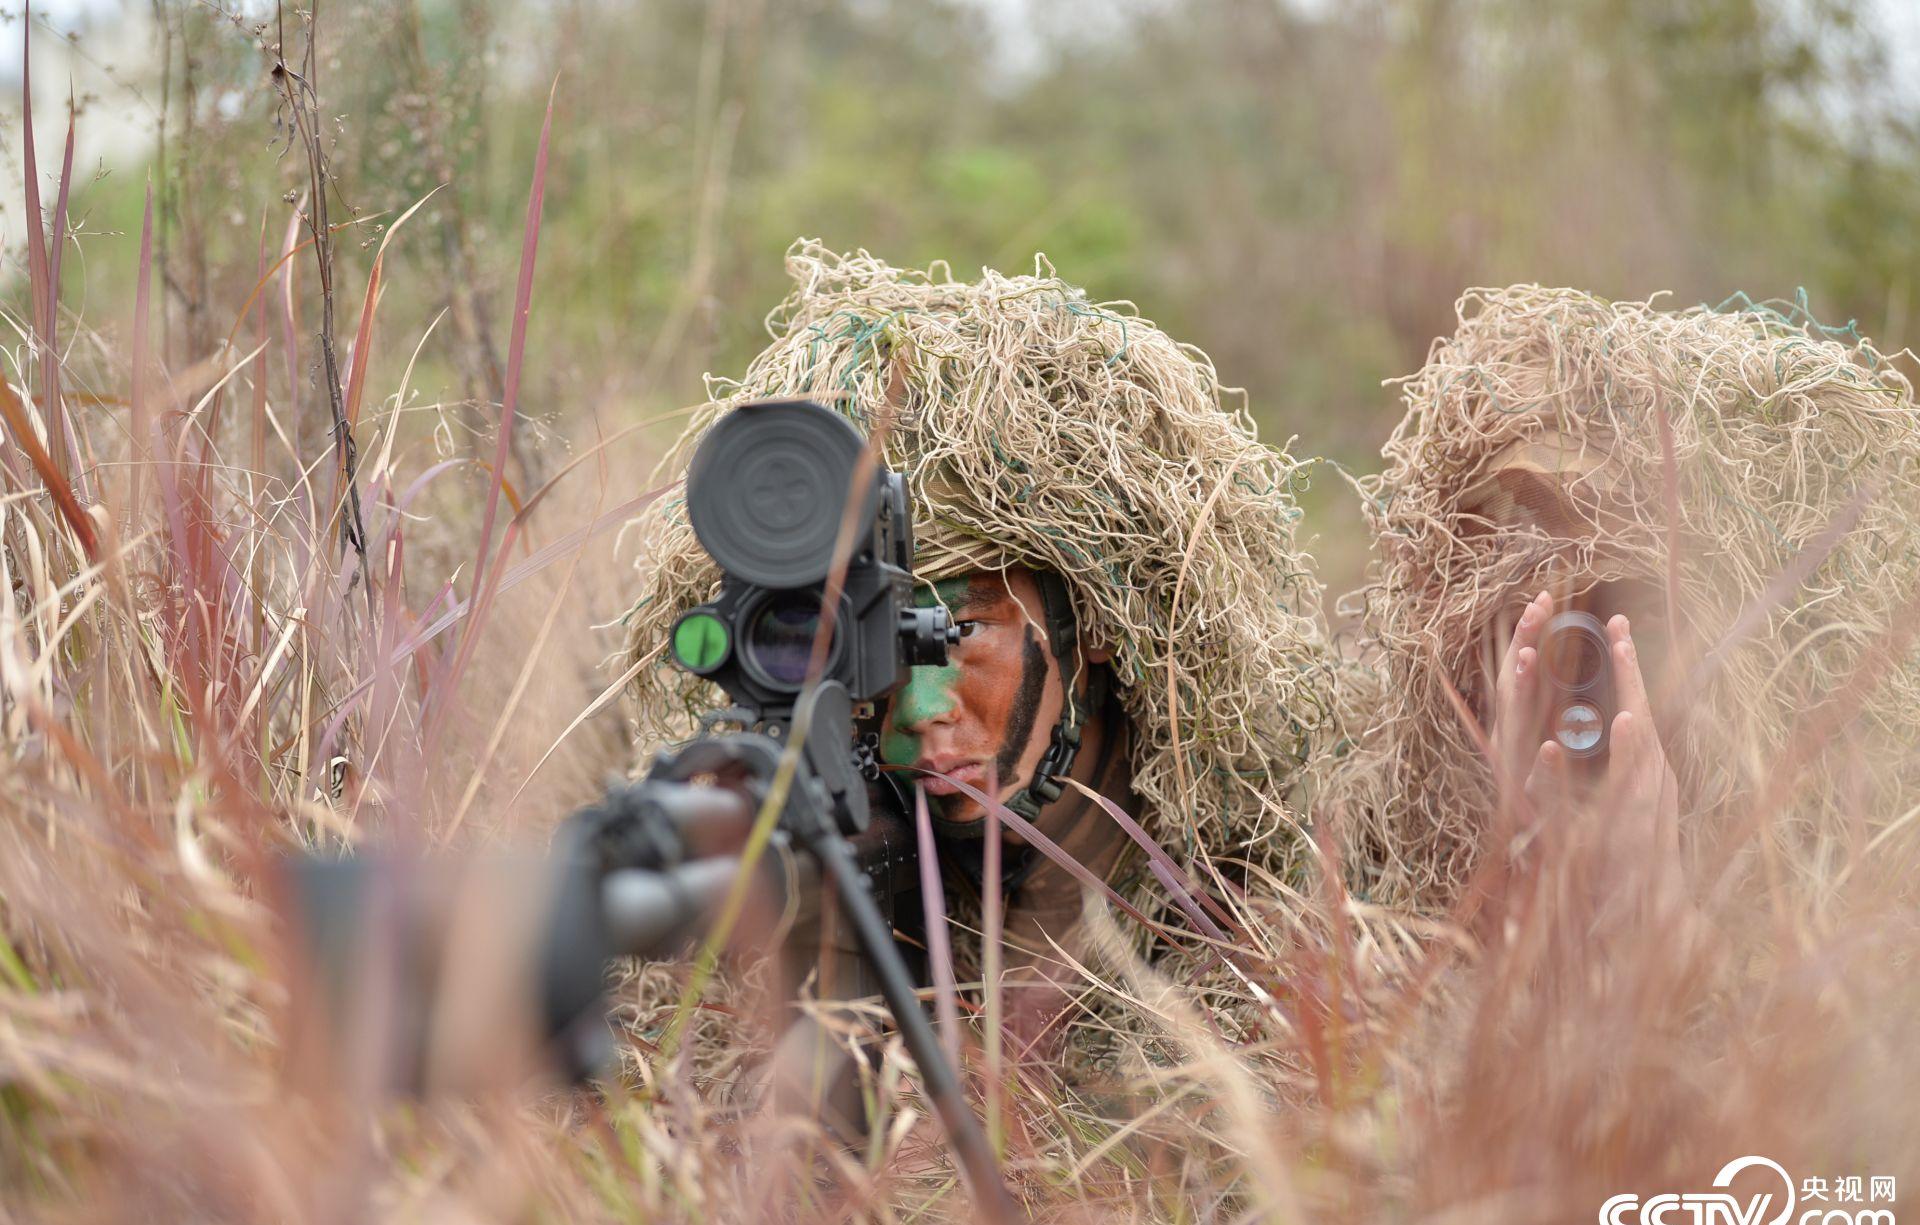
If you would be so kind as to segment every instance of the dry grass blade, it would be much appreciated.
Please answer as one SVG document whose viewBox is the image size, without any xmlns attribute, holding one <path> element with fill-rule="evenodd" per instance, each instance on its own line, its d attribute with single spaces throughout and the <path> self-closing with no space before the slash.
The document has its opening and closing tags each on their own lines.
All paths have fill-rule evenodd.
<svg viewBox="0 0 1920 1225">
<path fill-rule="evenodd" d="M 22 154 L 25 184 L 26 239 L 34 346 L 42 356 L 42 371 L 48 370 L 57 359 L 52 339 L 55 287 L 51 281 L 46 242 L 45 216 L 42 208 L 33 121 L 31 64 L 32 56 L 32 10 L 29 4 L 23 8 L 22 31 Z M 57 413 L 45 413 L 53 460 L 53 470 L 65 478 L 58 454 L 65 448 Z M 42 401 L 47 399 L 48 386 L 42 385 Z"/>
<path fill-rule="evenodd" d="M 1132 902 L 1118 894 L 1113 887 L 1024 818 L 993 797 L 965 782 L 937 771 L 927 771 L 930 776 L 944 781 L 985 809 L 992 820 L 1003 823 L 1031 846 L 1065 869 L 1083 885 L 1116 906 L 1147 929 L 1163 936 L 1172 937 L 1178 935 L 1151 918 Z"/>
<path fill-rule="evenodd" d="M 50 450 L 72 461 L 72 471 L 83 496 L 87 493 L 86 480 L 79 452 L 79 439 L 71 435 L 61 389 L 59 345 L 58 341 L 61 271 L 67 235 L 69 195 L 71 185 L 77 123 L 77 111 L 70 93 L 68 108 L 69 114 L 55 205 L 48 240 L 45 322 L 42 359 L 41 401 L 49 429 Z"/>
<path fill-rule="evenodd" d="M 382 274 L 388 247 L 399 230 L 440 189 L 436 187 L 404 211 L 384 233 L 372 264 L 355 338 L 346 391 L 346 411 L 349 431 L 357 428 L 371 353 L 375 312 L 379 300 Z M 251 298 L 247 307 L 243 307 L 240 318 L 244 319 L 246 311 L 251 305 Z M 264 272 L 259 280 L 263 285 L 269 274 Z"/>
<path fill-rule="evenodd" d="M 79 541 L 88 560 L 97 563 L 101 557 L 94 521 L 81 506 L 72 488 L 56 462 L 31 426 L 25 406 L 4 375 L 0 375 L 0 413 L 19 447 L 26 453 L 33 468 L 40 477 L 63 519 Z"/>
<path fill-rule="evenodd" d="M 129 395 L 132 442 L 131 453 L 136 462 L 132 466 L 128 506 L 122 520 L 130 523 L 132 512 L 143 504 L 142 484 L 154 452 L 154 426 L 148 415 L 146 388 L 150 317 L 150 290 L 152 277 L 154 202 L 151 178 L 146 181 L 130 335 Z"/>
</svg>

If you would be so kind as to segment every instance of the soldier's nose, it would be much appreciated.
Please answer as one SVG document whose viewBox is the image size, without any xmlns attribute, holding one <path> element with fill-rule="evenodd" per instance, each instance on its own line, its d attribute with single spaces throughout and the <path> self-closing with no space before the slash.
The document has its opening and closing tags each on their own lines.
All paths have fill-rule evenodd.
<svg viewBox="0 0 1920 1225">
<path fill-rule="evenodd" d="M 907 684 L 894 696 L 892 722 L 896 727 L 912 731 L 952 720 L 958 705 L 955 689 L 958 679 L 958 668 L 954 666 L 923 666 L 911 667 Z"/>
</svg>

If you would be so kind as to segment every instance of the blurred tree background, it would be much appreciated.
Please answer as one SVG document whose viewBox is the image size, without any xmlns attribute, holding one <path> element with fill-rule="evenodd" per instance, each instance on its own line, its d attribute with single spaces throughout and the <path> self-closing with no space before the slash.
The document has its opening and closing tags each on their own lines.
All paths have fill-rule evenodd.
<svg viewBox="0 0 1920 1225">
<path fill-rule="evenodd" d="M 69 75 L 92 100 L 79 122 L 133 132 L 74 194 L 83 257 L 67 260 L 65 297 L 109 336 L 125 329 L 145 182 L 155 184 L 168 358 L 179 367 L 214 350 L 252 289 L 262 243 L 277 255 L 309 175 L 272 73 L 277 42 L 296 66 L 309 29 L 335 221 L 360 220 L 340 237 L 336 330 L 349 345 L 380 228 L 440 187 L 392 242 L 368 386 L 391 397 L 411 361 L 406 407 L 485 435 L 497 400 L 528 181 L 550 86 L 556 114 L 523 406 L 544 428 L 522 463 L 547 467 L 566 445 L 699 397 L 702 371 L 737 372 L 763 339 L 762 316 L 784 292 L 781 253 L 800 234 L 907 263 L 1027 270 L 1038 251 L 1097 298 L 1122 298 L 1213 357 L 1227 382 L 1245 387 L 1269 436 L 1364 470 L 1399 409 L 1383 380 L 1416 369 L 1463 287 L 1524 281 L 1571 284 L 1620 298 L 1671 291 L 1677 304 L 1806 294 L 1823 322 L 1857 322 L 1888 349 L 1908 342 L 1920 255 L 1920 115 L 1887 53 L 1907 22 L 1893 0 L 551 0 L 322 0 L 315 11 L 198 0 L 35 14 L 36 99 L 48 199 Z M 1357 517 L 1331 471 L 1309 497 L 1328 581 L 1346 587 L 1363 565 Z M 273 374 L 315 407 L 289 427 L 324 446 L 324 403 L 312 368 Z"/>
</svg>

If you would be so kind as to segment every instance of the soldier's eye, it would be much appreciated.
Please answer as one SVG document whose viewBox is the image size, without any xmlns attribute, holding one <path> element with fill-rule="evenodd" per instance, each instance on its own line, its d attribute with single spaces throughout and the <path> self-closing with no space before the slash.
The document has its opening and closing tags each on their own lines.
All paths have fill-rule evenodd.
<svg viewBox="0 0 1920 1225">
<path fill-rule="evenodd" d="M 980 627 L 981 622 L 974 620 L 961 620 L 956 623 L 962 638 L 970 637 Z"/>
</svg>

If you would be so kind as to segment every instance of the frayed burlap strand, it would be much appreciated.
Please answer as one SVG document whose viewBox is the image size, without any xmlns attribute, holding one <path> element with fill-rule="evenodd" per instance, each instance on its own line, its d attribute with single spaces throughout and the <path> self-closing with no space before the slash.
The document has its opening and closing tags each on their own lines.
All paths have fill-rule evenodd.
<svg viewBox="0 0 1920 1225">
<path fill-rule="evenodd" d="M 1406 870 L 1378 882 L 1381 895 L 1428 903 L 1451 898 L 1473 863 L 1491 803 L 1491 775 L 1446 691 L 1449 684 L 1484 712 L 1486 667 L 1500 617 L 1543 587 L 1579 592 L 1597 581 L 1634 581 L 1672 604 L 1669 665 L 1688 674 L 1649 677 L 1671 694 L 1661 730 L 1682 789 L 1683 835 L 1694 852 L 1730 833 L 1728 817 L 1765 823 L 1765 845 L 1730 841 L 1778 860 L 1802 884 L 1829 882 L 1913 801 L 1914 746 L 1920 743 L 1920 673 L 1910 652 L 1877 658 L 1920 596 L 1920 424 L 1907 378 L 1853 331 L 1819 327 L 1799 307 L 1671 310 L 1533 286 L 1470 291 L 1458 302 L 1459 330 L 1435 343 L 1425 367 L 1400 383 L 1407 412 L 1384 449 L 1385 471 L 1359 482 L 1378 552 L 1369 584 L 1345 604 L 1363 617 L 1375 710 L 1364 748 L 1343 761 L 1334 806 L 1369 813 L 1407 857 Z M 1863 669 L 1877 674 L 1840 735 L 1819 746 L 1809 730 L 1850 702 Z M 1773 583 L 1777 575 L 1831 544 L 1831 552 L 1798 584 Z M 1735 642 L 1695 670 L 1751 608 L 1764 611 Z M 1673 460 L 1663 460 L 1663 419 Z"/>
<path fill-rule="evenodd" d="M 943 264 L 924 271 L 895 269 L 863 252 L 844 257 L 802 240 L 786 256 L 795 289 L 767 318 L 773 342 L 738 379 L 709 379 L 710 397 L 663 468 L 663 479 L 678 478 L 706 426 L 742 401 L 811 396 L 843 412 L 866 432 L 888 419 L 886 463 L 907 474 L 915 503 L 918 572 L 928 578 L 1019 563 L 1066 576 L 1087 643 L 1110 650 L 1134 731 L 1134 789 L 1145 803 L 1141 821 L 1179 857 L 1207 849 L 1289 866 L 1299 853 L 1298 825 L 1282 796 L 1328 724 L 1330 676 L 1316 580 L 1294 540 L 1302 463 L 1259 442 L 1244 407 L 1230 408 L 1209 359 L 1174 341 L 1124 303 L 1094 304 L 1039 260 L 1034 277 L 985 273 L 977 283 L 955 283 Z M 627 617 L 640 738 L 654 744 L 684 732 L 687 714 L 714 706 L 717 692 L 670 668 L 664 653 L 671 621 L 716 590 L 717 570 L 699 549 L 676 497 L 641 521 L 640 595 Z"/>
</svg>

